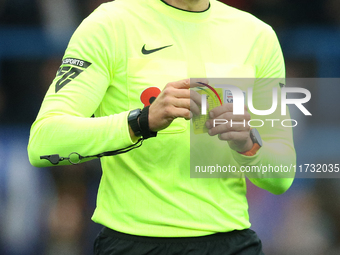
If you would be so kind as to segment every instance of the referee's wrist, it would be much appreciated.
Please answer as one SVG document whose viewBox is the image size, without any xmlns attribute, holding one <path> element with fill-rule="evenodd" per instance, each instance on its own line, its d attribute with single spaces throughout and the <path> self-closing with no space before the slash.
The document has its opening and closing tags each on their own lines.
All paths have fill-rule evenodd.
<svg viewBox="0 0 340 255">
<path fill-rule="evenodd" d="M 143 108 L 141 113 L 138 117 L 138 122 L 143 139 L 147 139 L 152 137 L 156 137 L 157 136 L 157 132 L 150 130 L 149 123 L 149 106 Z"/>
</svg>

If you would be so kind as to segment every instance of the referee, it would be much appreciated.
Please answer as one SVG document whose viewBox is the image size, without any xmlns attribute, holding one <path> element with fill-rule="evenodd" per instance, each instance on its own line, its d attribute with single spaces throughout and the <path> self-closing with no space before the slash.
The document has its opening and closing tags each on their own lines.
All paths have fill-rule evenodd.
<svg viewBox="0 0 340 255">
<path fill-rule="evenodd" d="M 45 97 L 38 115 L 31 129 L 28 151 L 30 161 L 34 166 L 42 167 L 83 162 L 101 156 L 102 175 L 97 198 L 97 205 L 92 220 L 105 226 L 96 239 L 94 249 L 95 254 L 161 255 L 188 254 L 200 255 L 235 254 L 263 254 L 261 241 L 254 231 L 250 230 L 245 178 L 216 179 L 190 178 L 190 82 L 189 77 L 232 77 L 236 75 L 255 78 L 285 78 L 284 62 L 277 38 L 271 27 L 251 15 L 214 0 L 117 0 L 102 5 L 83 21 L 70 40 L 58 72 Z M 295 164 L 295 154 L 291 130 L 278 127 L 262 130 L 255 141 L 249 126 L 236 129 L 224 125 L 214 128 L 208 120 L 206 124 L 212 137 L 217 135 L 224 144 L 224 150 L 209 150 L 215 153 L 221 153 L 227 162 L 235 162 L 240 165 L 283 164 Z M 263 179 L 250 179 L 254 184 L 275 194 L 281 194 L 289 188 L 294 179 Z M 232 108 L 229 103 L 211 110 L 211 117 L 230 116 Z M 262 84 L 258 91 L 272 91 L 272 85 Z M 258 93 L 256 100 L 262 102 L 267 93 Z M 246 111 L 243 118 L 250 120 L 250 114 Z M 275 144 L 280 144 L 280 150 L 275 149 Z"/>
</svg>

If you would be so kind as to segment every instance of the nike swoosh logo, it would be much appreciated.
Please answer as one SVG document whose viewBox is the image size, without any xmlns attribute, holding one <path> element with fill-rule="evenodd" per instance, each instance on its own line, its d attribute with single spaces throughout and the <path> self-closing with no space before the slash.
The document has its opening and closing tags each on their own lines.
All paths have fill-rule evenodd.
<svg viewBox="0 0 340 255">
<path fill-rule="evenodd" d="M 158 51 L 172 46 L 174 45 L 170 45 L 154 49 L 150 50 L 146 50 L 145 47 L 146 46 L 145 43 L 142 49 L 142 53 L 145 55 L 147 55 Z"/>
</svg>

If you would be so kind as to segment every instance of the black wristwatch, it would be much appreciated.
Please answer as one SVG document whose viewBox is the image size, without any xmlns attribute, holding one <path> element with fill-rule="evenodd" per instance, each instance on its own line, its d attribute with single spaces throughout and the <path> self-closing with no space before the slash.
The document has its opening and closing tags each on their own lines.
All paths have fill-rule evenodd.
<svg viewBox="0 0 340 255">
<path fill-rule="evenodd" d="M 128 123 L 130 126 L 136 137 L 138 137 L 142 136 L 142 134 L 140 126 L 138 122 L 138 119 L 142 112 L 141 109 L 137 109 L 130 111 L 130 112 L 128 116 Z"/>
</svg>

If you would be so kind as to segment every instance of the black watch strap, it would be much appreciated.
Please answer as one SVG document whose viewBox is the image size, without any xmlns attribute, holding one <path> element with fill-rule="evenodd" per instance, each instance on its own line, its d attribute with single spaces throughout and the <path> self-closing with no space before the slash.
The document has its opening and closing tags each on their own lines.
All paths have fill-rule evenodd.
<svg viewBox="0 0 340 255">
<path fill-rule="evenodd" d="M 151 131 L 149 127 L 149 118 L 148 120 L 149 112 L 149 106 L 143 108 L 139 117 L 139 125 L 143 139 L 147 139 L 151 137 L 155 137 L 157 136 L 157 132 Z"/>
<path fill-rule="evenodd" d="M 140 110 L 142 109 L 135 109 L 130 112 L 128 118 L 128 123 L 130 126 L 136 137 L 140 137 L 142 135 L 140 127 L 138 122 L 138 118 L 140 117 L 142 111 Z"/>
</svg>

